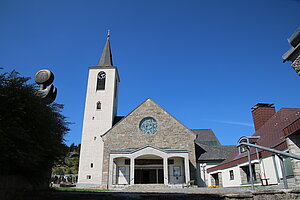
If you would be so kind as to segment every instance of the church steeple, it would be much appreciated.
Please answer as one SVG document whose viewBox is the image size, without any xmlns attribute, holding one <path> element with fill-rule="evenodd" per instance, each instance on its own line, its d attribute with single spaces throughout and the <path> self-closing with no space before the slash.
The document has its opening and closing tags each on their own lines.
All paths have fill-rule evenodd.
<svg viewBox="0 0 300 200">
<path fill-rule="evenodd" d="M 112 128 L 117 113 L 118 95 L 118 87 L 120 80 L 117 67 L 113 66 L 110 45 L 110 34 L 108 30 L 107 40 L 105 45 L 99 62 L 97 66 L 89 67 L 89 71 L 84 116 L 82 132 L 82 143 L 80 155 L 78 178 L 78 184 L 82 184 L 84 188 L 87 185 L 101 186 L 106 187 L 106 177 L 101 175 L 106 166 L 103 161 L 104 159 L 104 142 L 101 137 L 105 133 Z"/>
<path fill-rule="evenodd" d="M 105 67 L 106 66 L 113 66 L 112 57 L 112 55 L 110 47 L 110 30 L 108 30 L 107 39 L 106 43 L 104 48 L 99 62 L 98 65 L 99 66 Z"/>
</svg>

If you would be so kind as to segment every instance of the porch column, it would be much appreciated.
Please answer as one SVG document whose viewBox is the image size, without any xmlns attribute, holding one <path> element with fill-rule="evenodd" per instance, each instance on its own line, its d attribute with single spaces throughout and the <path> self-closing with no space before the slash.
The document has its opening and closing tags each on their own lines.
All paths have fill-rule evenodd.
<svg viewBox="0 0 300 200">
<path fill-rule="evenodd" d="M 184 162 L 185 176 L 185 182 L 188 183 L 186 182 L 190 181 L 190 177 L 189 162 L 188 155 L 187 153 L 184 157 Z"/>
<path fill-rule="evenodd" d="M 163 158 L 163 162 L 164 176 L 164 184 L 167 185 L 168 185 L 169 182 L 168 177 L 168 158 L 166 157 Z"/>
<path fill-rule="evenodd" d="M 109 163 L 108 179 L 108 187 L 109 189 L 112 188 L 112 184 L 113 176 L 114 172 L 113 174 L 113 162 L 114 158 L 111 154 L 110 156 Z"/>
<path fill-rule="evenodd" d="M 134 158 L 130 158 L 130 181 L 129 179 L 130 184 L 129 182 L 130 185 L 134 185 L 134 161 L 135 159 Z"/>
</svg>

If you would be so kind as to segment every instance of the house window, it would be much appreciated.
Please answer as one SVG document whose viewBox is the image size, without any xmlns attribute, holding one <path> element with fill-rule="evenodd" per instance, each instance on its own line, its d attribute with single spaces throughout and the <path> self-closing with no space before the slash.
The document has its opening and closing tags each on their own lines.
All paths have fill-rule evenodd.
<svg viewBox="0 0 300 200">
<path fill-rule="evenodd" d="M 230 170 L 229 172 L 230 176 L 230 180 L 234 180 L 234 174 L 233 170 Z"/>
<path fill-rule="evenodd" d="M 99 110 L 101 110 L 101 102 L 99 100 L 96 105 L 96 109 Z"/>
<path fill-rule="evenodd" d="M 91 175 L 87 175 L 87 179 L 91 179 Z"/>
<path fill-rule="evenodd" d="M 94 142 L 96 139 L 96 135 L 94 138 Z"/>
<path fill-rule="evenodd" d="M 90 166 L 91 166 L 92 169 L 93 167 L 93 163 L 92 162 Z"/>
<path fill-rule="evenodd" d="M 105 89 L 106 73 L 104 71 L 100 71 L 97 76 L 97 85 L 96 90 L 105 90 Z"/>
</svg>

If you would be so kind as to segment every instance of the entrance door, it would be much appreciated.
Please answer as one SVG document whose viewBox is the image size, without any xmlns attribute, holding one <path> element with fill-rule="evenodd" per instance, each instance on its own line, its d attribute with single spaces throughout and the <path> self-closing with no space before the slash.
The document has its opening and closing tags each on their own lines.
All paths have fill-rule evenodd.
<svg viewBox="0 0 300 200">
<path fill-rule="evenodd" d="M 135 176 L 134 174 L 135 179 L 134 183 L 137 184 L 156 184 L 163 183 L 163 169 L 157 168 L 155 169 L 135 169 Z"/>
</svg>

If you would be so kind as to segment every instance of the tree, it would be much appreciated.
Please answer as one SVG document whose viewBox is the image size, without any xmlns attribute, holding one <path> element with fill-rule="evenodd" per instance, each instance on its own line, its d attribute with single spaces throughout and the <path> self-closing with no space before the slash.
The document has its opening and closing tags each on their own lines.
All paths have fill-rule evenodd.
<svg viewBox="0 0 300 200">
<path fill-rule="evenodd" d="M 64 156 L 60 157 L 60 159 L 56 161 L 54 166 L 53 167 L 52 171 L 52 175 L 60 175 L 62 174 L 57 174 L 61 172 L 60 170 L 63 170 L 64 174 L 76 174 L 78 173 L 79 161 L 79 156 L 80 144 L 76 145 L 73 142 L 70 146 L 70 147 L 65 146 L 66 150 Z"/>
<path fill-rule="evenodd" d="M 70 124 L 66 121 L 66 117 L 61 114 L 61 110 L 63 109 L 63 105 L 54 103 L 47 105 L 36 95 L 36 87 L 26 82 L 31 78 L 21 77 L 18 72 L 14 72 L 0 74 L 0 145 L 1 149 L 0 158 L 0 176 L 4 176 L 11 175 L 25 177 L 31 184 L 36 185 L 40 184 L 42 178 L 44 179 L 51 171 L 52 164 L 64 153 L 64 136 L 69 130 L 68 125 Z"/>
</svg>

